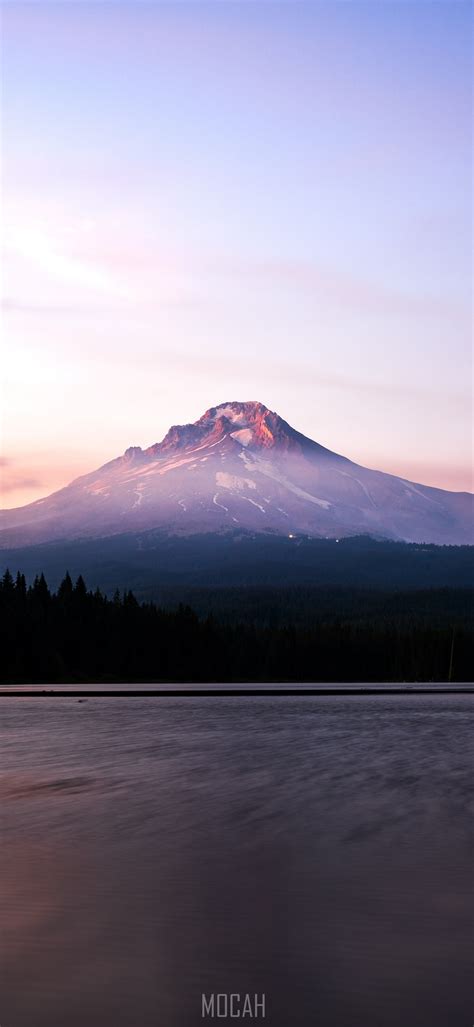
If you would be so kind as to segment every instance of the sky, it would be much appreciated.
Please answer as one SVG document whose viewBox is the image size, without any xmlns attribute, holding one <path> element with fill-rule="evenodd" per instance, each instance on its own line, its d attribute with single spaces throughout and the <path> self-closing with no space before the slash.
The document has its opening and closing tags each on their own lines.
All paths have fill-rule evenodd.
<svg viewBox="0 0 474 1027">
<path fill-rule="evenodd" d="M 42 497 L 136 445 L 146 447 L 161 439 L 171 424 L 193 422 L 209 407 L 230 400 L 260 400 L 312 439 L 360 463 L 454 491 L 472 489 L 471 211 L 471 5 L 460 0 L 331 0 L 175 2 L 10 2 L 2 5 L 2 272 L 1 451 L 2 507 L 15 507 Z"/>
</svg>

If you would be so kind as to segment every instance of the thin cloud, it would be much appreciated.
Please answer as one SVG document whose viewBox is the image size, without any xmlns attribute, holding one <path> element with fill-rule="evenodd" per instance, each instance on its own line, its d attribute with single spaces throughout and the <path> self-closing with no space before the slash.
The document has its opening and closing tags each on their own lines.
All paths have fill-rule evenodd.
<svg viewBox="0 0 474 1027">
<path fill-rule="evenodd" d="M 44 304 L 26 300 L 4 298 L 1 302 L 1 309 L 4 314 L 60 315 L 96 315 L 102 313 L 108 313 L 115 312 L 115 308 L 106 307 L 103 305 L 68 303 L 69 304 Z"/>
<path fill-rule="evenodd" d="M 274 285 L 284 285 L 309 294 L 325 305 L 334 307 L 343 312 L 347 311 L 365 315 L 392 315 L 426 317 L 457 317 L 460 312 L 460 302 L 449 297 L 426 294 L 414 294 L 386 287 L 379 282 L 371 280 L 311 261 L 268 261 L 230 264 L 222 263 L 220 267 L 221 273 L 236 275 L 244 279 L 266 280 Z"/>
<path fill-rule="evenodd" d="M 324 373 L 312 364 L 275 361 L 269 363 L 252 357 L 252 368 L 253 378 L 278 383 L 284 382 L 300 387 L 344 391 L 353 395 L 382 396 L 394 400 L 407 400 L 432 402 L 436 395 L 441 395 L 436 389 L 399 382 L 350 378 L 343 375 Z M 175 366 L 179 371 L 208 378 L 210 370 L 232 381 L 238 381 L 247 374 L 241 355 L 235 356 L 210 353 L 205 357 L 200 356 L 197 352 L 173 350 L 160 350 L 159 357 L 168 366 Z M 454 392 L 450 393 L 443 391 L 442 395 L 443 403 L 457 406 L 471 405 L 471 395 Z M 156 364 L 157 353 L 141 357 L 141 363 Z"/>
<path fill-rule="evenodd" d="M 6 457 L 0 457 L 0 491 L 4 493 L 9 493 L 16 490 L 41 487 L 42 481 L 38 478 L 24 472 L 16 470 L 10 459 Z"/>
<path fill-rule="evenodd" d="M 184 295 L 179 297 L 139 303 L 126 307 L 121 304 L 110 305 L 72 302 L 68 303 L 41 303 L 26 299 L 17 299 L 5 298 L 0 301 L 0 309 L 5 316 L 10 315 L 59 316 L 79 316 L 92 317 L 100 315 L 109 316 L 134 316 L 142 312 L 147 314 L 153 311 L 164 310 L 185 310 L 199 308 L 204 303 L 200 298 Z"/>
<path fill-rule="evenodd" d="M 116 281 L 107 268 L 98 265 L 89 259 L 80 259 L 70 254 L 46 232 L 37 228 L 16 226 L 7 230 L 6 249 L 27 260 L 33 267 L 37 267 L 46 272 L 51 279 L 60 283 L 90 290 L 100 294 L 119 296 L 127 295 L 128 291 L 123 283 Z"/>
</svg>

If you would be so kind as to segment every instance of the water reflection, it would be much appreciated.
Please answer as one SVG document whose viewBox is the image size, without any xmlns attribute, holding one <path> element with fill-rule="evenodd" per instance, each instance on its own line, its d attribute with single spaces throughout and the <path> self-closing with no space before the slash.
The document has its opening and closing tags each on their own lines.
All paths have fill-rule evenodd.
<svg viewBox="0 0 474 1027">
<path fill-rule="evenodd" d="M 438 1027 L 470 1021 L 469 955 L 472 944 L 472 849 L 469 836 L 471 698 L 413 698 L 223 699 L 44 700 L 10 699 L 2 704 L 2 846 L 0 854 L 2 1027 L 190 1027 L 201 1022 L 201 991 L 267 993 L 267 1023 L 275 1027 L 359 1027 Z"/>
</svg>

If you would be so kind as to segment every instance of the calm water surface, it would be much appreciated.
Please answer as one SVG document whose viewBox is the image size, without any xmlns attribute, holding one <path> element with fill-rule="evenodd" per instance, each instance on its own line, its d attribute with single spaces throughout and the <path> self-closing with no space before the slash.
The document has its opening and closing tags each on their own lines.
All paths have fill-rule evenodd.
<svg viewBox="0 0 474 1027">
<path fill-rule="evenodd" d="M 462 1027 L 474 1023 L 471 978 L 473 925 L 471 696 L 410 697 L 246 698 L 171 699 L 5 699 L 1 700 L 0 1024 L 5 1027 L 188 1027 L 201 1024 L 201 992 L 266 992 L 267 1024 L 279 1027 Z"/>
</svg>

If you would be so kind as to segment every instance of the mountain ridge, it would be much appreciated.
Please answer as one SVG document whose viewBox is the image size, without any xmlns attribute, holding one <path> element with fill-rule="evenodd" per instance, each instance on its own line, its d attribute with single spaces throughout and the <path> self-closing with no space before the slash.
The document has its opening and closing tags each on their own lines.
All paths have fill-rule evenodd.
<svg viewBox="0 0 474 1027">
<path fill-rule="evenodd" d="M 178 536 L 235 529 L 291 536 L 299 534 L 326 539 L 363 534 L 400 541 L 445 544 L 472 544 L 472 494 L 448 492 L 364 467 L 306 437 L 260 401 L 230 401 L 208 409 L 195 423 L 171 426 L 163 439 L 147 448 L 131 445 L 123 454 L 45 498 L 14 510 L 0 511 L 0 549 L 62 539 L 105 537 L 130 531 L 160 528 Z"/>
</svg>

